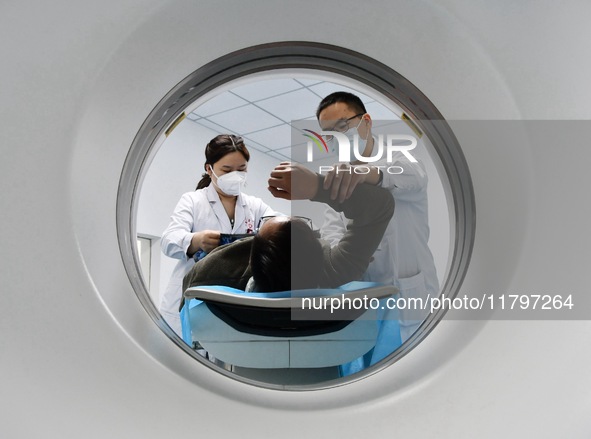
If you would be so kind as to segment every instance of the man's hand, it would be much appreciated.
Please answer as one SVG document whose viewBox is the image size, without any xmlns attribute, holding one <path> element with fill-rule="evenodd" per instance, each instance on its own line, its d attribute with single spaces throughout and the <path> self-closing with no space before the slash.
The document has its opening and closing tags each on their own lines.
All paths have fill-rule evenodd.
<svg viewBox="0 0 591 439">
<path fill-rule="evenodd" d="M 370 174 L 355 173 L 354 167 L 347 163 L 340 163 L 334 165 L 332 170 L 326 174 L 323 185 L 323 189 L 331 189 L 331 199 L 334 200 L 338 198 L 339 204 L 349 198 L 358 184 L 368 182 L 368 177 Z"/>
<path fill-rule="evenodd" d="M 293 164 L 290 162 L 281 162 L 271 173 L 268 182 L 269 185 L 268 190 L 277 198 L 281 198 L 291 200 L 299 200 L 312 199 L 316 194 L 318 190 L 318 178 L 316 174 L 303 166 L 299 164 Z"/>
</svg>

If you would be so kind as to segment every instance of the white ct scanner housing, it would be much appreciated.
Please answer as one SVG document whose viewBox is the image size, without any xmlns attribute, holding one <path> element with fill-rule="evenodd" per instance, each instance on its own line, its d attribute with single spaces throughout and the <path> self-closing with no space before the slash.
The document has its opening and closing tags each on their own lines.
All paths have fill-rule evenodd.
<svg viewBox="0 0 591 439">
<path fill-rule="evenodd" d="M 583 2 L 552 3 L 440 1 L 310 2 L 209 2 L 126 0 L 92 3 L 60 1 L 30 4 L 7 2 L 0 6 L 0 52 L 2 56 L 2 185 L 1 310 L 0 329 L 2 404 L 0 431 L 3 437 L 104 437 L 147 438 L 213 434 L 220 437 L 273 435 L 283 438 L 316 437 L 588 437 L 591 432 L 589 371 L 591 364 L 585 299 L 578 303 L 579 319 L 466 320 L 451 314 L 430 328 L 429 335 L 389 366 L 360 380 L 324 389 L 292 391 L 270 389 L 233 379 L 201 364 L 170 339 L 164 326 L 141 304 L 134 286 L 138 282 L 124 265 L 117 213 L 122 172 L 139 129 L 164 97 L 193 72 L 219 58 L 257 45 L 294 41 L 332 45 L 364 55 L 393 69 L 417 87 L 447 120 L 499 120 L 586 121 L 591 117 L 587 19 L 591 6 Z M 517 143 L 495 143 L 493 134 L 479 143 L 455 133 L 470 173 L 477 218 L 471 254 L 458 294 L 477 294 L 484 291 L 584 293 L 588 288 L 590 206 L 586 192 L 591 182 L 587 168 L 589 137 L 559 137 L 551 144 L 525 130 Z"/>
</svg>

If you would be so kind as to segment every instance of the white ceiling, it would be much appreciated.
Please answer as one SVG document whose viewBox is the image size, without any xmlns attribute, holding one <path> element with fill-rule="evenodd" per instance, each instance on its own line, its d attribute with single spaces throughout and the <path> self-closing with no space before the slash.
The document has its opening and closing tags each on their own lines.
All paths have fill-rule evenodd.
<svg viewBox="0 0 591 439">
<path fill-rule="evenodd" d="M 188 119 L 219 133 L 232 133 L 243 137 L 248 148 L 258 150 L 280 160 L 291 159 L 290 152 L 293 143 L 290 123 L 299 120 L 315 120 L 316 109 L 322 98 L 335 91 L 349 91 L 359 96 L 374 120 L 390 120 L 398 118 L 389 110 L 381 104 L 356 90 L 334 83 L 306 78 L 294 78 L 267 79 L 243 85 L 221 93 L 206 102 L 187 115 Z"/>
</svg>

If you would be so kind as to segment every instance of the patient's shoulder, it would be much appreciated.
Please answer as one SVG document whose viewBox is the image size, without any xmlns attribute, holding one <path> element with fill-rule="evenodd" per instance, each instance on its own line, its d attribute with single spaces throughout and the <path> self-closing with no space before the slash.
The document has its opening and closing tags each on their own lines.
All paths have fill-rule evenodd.
<svg viewBox="0 0 591 439">
<path fill-rule="evenodd" d="M 251 276 L 250 264 L 249 264 L 252 240 L 253 239 L 249 237 L 216 248 L 205 257 L 194 265 L 190 271 L 185 277 L 183 283 L 183 289 L 193 286 L 212 285 L 219 285 L 228 286 L 244 290 L 248 281 Z"/>
</svg>

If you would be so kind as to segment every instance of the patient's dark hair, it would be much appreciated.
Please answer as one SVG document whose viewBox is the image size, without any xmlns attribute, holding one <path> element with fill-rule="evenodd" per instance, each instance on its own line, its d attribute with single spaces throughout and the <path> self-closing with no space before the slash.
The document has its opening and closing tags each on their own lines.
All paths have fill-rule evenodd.
<svg viewBox="0 0 591 439">
<path fill-rule="evenodd" d="M 323 252 L 322 247 L 311 228 L 301 220 L 293 219 L 279 223 L 272 233 L 259 234 L 254 237 L 251 251 L 250 262 L 257 292 L 273 292 L 312 288 L 318 288 L 323 268 Z"/>
<path fill-rule="evenodd" d="M 204 167 L 207 171 L 207 165 L 213 165 L 227 154 L 235 152 L 240 152 L 248 162 L 250 158 L 249 152 L 244 143 L 242 137 L 229 134 L 222 134 L 215 137 L 206 145 L 205 152 L 205 159 Z M 198 183 L 196 189 L 201 189 L 207 187 L 211 182 L 211 177 L 207 173 L 203 173 L 202 178 Z"/>
<path fill-rule="evenodd" d="M 329 106 L 339 102 L 342 102 L 348 105 L 349 108 L 357 114 L 364 114 L 367 112 L 365 107 L 363 103 L 359 97 L 351 93 L 342 91 L 337 91 L 323 98 L 319 105 L 317 109 L 316 114 L 317 120 L 322 111 Z"/>
</svg>

